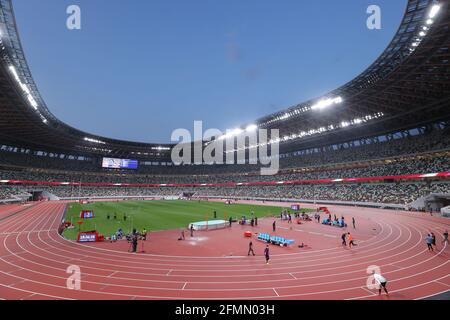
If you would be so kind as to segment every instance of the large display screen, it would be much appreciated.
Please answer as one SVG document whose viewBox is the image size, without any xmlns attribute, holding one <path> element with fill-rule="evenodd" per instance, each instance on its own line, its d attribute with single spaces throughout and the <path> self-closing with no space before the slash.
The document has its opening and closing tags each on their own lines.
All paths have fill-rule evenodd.
<svg viewBox="0 0 450 320">
<path fill-rule="evenodd" d="M 103 168 L 120 169 L 137 169 L 138 167 L 138 161 L 136 160 L 125 159 L 107 158 L 103 158 L 102 166 Z"/>
</svg>

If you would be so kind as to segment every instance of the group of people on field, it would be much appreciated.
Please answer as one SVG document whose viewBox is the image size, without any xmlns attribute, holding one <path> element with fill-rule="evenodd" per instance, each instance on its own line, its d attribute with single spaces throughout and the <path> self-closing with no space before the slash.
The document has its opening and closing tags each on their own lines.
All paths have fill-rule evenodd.
<svg viewBox="0 0 450 320">
<path fill-rule="evenodd" d="M 268 246 L 267 244 L 264 250 L 264 255 L 266 263 L 267 264 L 269 264 L 270 256 L 269 244 Z M 256 255 L 253 249 L 253 242 L 251 241 L 250 240 L 249 245 L 248 256 L 252 255 L 254 256 Z"/>
<path fill-rule="evenodd" d="M 350 248 L 353 246 L 355 246 L 353 235 L 349 232 L 344 232 L 341 237 L 343 246 L 347 246 L 347 243 Z"/>
<path fill-rule="evenodd" d="M 431 232 L 425 237 L 425 240 L 428 248 L 428 252 L 429 251 L 435 252 L 434 251 L 435 248 L 437 251 L 436 238 L 435 233 Z M 445 244 L 449 244 L 448 235 L 448 230 L 445 230 L 443 234 L 443 239 L 442 244 L 445 245 Z"/>
</svg>

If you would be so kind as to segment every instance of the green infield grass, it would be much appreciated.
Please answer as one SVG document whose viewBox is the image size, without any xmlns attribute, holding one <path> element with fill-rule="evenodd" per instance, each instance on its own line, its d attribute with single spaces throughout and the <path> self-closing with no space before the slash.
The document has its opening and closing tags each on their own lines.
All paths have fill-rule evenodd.
<svg viewBox="0 0 450 320">
<path fill-rule="evenodd" d="M 217 220 L 225 219 L 228 220 L 230 216 L 239 219 L 244 215 L 250 219 L 252 210 L 255 216 L 259 218 L 276 215 L 279 215 L 284 208 L 272 206 L 241 204 L 233 204 L 229 205 L 220 202 L 169 200 L 159 200 L 157 201 L 131 201 L 109 202 L 99 202 L 87 204 L 72 203 L 67 205 L 66 221 L 71 221 L 75 228 L 65 230 L 64 236 L 69 239 L 75 240 L 79 231 L 91 231 L 96 230 L 100 233 L 108 237 L 114 233 L 120 228 L 126 233 L 130 232 L 134 228 L 140 231 L 145 228 L 149 231 L 153 231 L 168 230 L 187 227 L 189 223 L 208 220 L 214 220 L 214 211 L 216 211 Z M 83 224 L 78 225 L 80 210 L 93 210 L 96 218 L 83 220 Z M 309 212 L 313 210 L 304 208 L 302 212 Z"/>
</svg>

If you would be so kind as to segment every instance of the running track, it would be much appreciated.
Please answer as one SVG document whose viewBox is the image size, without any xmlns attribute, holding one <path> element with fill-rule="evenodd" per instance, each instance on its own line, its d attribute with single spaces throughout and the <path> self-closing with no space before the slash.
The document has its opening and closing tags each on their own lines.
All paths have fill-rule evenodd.
<svg viewBox="0 0 450 320">
<path fill-rule="evenodd" d="M 440 245 L 442 231 L 450 226 L 445 219 L 433 218 L 418 214 L 396 213 L 374 209 L 338 208 L 356 216 L 369 215 L 380 226 L 381 232 L 351 250 L 339 250 L 332 248 L 288 254 L 271 255 L 271 265 L 265 265 L 261 260 L 244 257 L 185 257 L 153 255 L 149 254 L 135 255 L 94 246 L 82 245 L 63 239 L 57 231 L 66 204 L 59 202 L 46 202 L 19 211 L 15 214 L 2 215 L 0 206 L 0 224 L 0 299 L 421 299 L 450 290 L 450 249 Z M 380 297 L 366 287 L 367 269 L 371 265 L 378 265 L 389 282 L 390 297 Z M 81 269 L 81 291 L 69 290 L 66 286 L 67 277 L 66 268 L 71 265 L 78 265 Z M 428 253 L 423 237 L 431 229 L 437 236 L 439 250 L 435 253 Z"/>
</svg>

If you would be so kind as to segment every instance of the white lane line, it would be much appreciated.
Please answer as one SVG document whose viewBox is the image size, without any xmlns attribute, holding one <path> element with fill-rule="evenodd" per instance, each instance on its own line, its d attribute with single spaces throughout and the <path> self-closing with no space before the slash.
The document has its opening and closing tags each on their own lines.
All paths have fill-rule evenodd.
<svg viewBox="0 0 450 320">
<path fill-rule="evenodd" d="M 339 291 L 339 290 L 338 289 L 338 291 Z M 344 289 L 344 291 L 345 291 L 345 290 Z"/>
<path fill-rule="evenodd" d="M 47 232 L 54 231 L 58 229 L 49 229 L 47 230 L 26 230 L 14 232 L 6 232 L 0 233 L 0 235 L 6 235 L 4 236 L 11 235 L 16 235 L 26 233 L 32 233 Z"/>
<path fill-rule="evenodd" d="M 38 234 L 39 239 L 40 238 L 40 234 Z M 33 246 L 34 246 L 32 242 L 30 241 Z M 41 239 L 40 240 L 43 242 Z M 28 235 L 29 237 L 29 234 Z M 50 235 L 50 234 L 49 233 L 49 235 Z"/>
<path fill-rule="evenodd" d="M 278 297 L 280 297 L 278 293 L 275 289 L 274 287 L 273 290 Z"/>
<path fill-rule="evenodd" d="M 28 251 L 20 251 L 13 254 L 11 254 L 3 255 L 2 258 L 4 258 L 13 257 L 21 254 L 28 253 Z"/>
<path fill-rule="evenodd" d="M 105 289 L 109 287 L 109 286 L 110 285 L 106 284 L 97 289 L 100 293 L 101 292 Z"/>
<path fill-rule="evenodd" d="M 13 288 L 17 285 L 21 284 L 27 281 L 26 279 L 20 277 L 20 279 L 23 279 L 18 281 L 18 282 L 13 283 L 9 285 L 12 289 Z"/>
<path fill-rule="evenodd" d="M 21 300 L 27 300 L 32 297 L 38 294 L 34 293 L 32 294 L 31 294 L 27 296 L 20 299 Z"/>
<path fill-rule="evenodd" d="M 327 234 L 316 232 L 309 231 L 311 232 L 307 232 L 310 234 L 322 236 L 332 238 L 338 238 L 336 237 L 338 236 L 334 235 Z"/>
<path fill-rule="evenodd" d="M 375 293 L 371 291 L 367 288 L 365 287 L 361 287 L 361 289 L 366 290 L 364 291 L 368 292 L 373 295 L 377 295 Z"/>
<path fill-rule="evenodd" d="M 433 297 L 446 293 L 450 292 L 449 291 L 447 288 L 446 290 L 444 290 L 440 292 L 438 292 L 428 295 L 413 299 L 416 300 L 421 300 Z"/>
<path fill-rule="evenodd" d="M 114 272 L 107 276 L 109 278 L 113 276 L 119 272 L 120 271 L 114 271 Z"/>
<path fill-rule="evenodd" d="M 323 234 L 323 236 L 331 238 L 337 238 L 337 236 L 333 235 L 331 235 Z"/>
<path fill-rule="evenodd" d="M 380 251 L 378 250 L 382 247 L 378 247 L 377 249 L 371 249 L 366 251 L 366 253 L 373 251 Z M 61 248 L 61 246 L 59 247 L 55 247 L 58 251 L 62 251 L 71 252 Z M 153 265 L 162 265 L 166 266 L 170 264 L 163 264 L 152 262 Z M 310 260 L 310 262 L 315 261 L 319 261 L 322 259 L 312 259 L 314 260 Z M 152 270 L 168 270 L 166 269 L 158 269 L 153 267 Z M 293 262 L 289 262 L 286 264 L 292 264 L 297 262 L 291 261 Z M 105 265 L 106 263 L 97 262 L 98 264 Z M 315 264 L 318 266 L 318 265 L 323 266 L 324 264 L 325 263 Z M 391 249 L 387 251 L 392 251 L 396 248 L 391 248 L 393 249 Z M 233 266 L 239 267 L 242 265 L 234 265 Z M 381 246 L 383 247 L 388 246 L 388 244 Z M 331 264 L 334 262 L 329 262 L 331 263 L 326 263 L 327 264 Z M 364 257 L 370 257 L 371 255 L 367 256 Z M 198 266 L 196 265 L 189 265 L 192 266 Z M 38 234 L 38 237 L 40 237 L 40 234 Z M 41 242 L 45 243 L 45 242 L 41 240 Z M 61 242 L 57 244 L 61 245 Z M 74 247 L 70 247 L 71 250 Z M 87 251 L 85 250 L 81 250 L 85 252 Z M 115 260 L 109 259 L 107 259 L 113 261 Z M 193 271 L 199 271 L 197 269 Z M 233 272 L 236 270 L 230 270 Z M 399 235 L 397 238 L 401 237 Z M 390 243 L 394 242 L 396 241 L 392 241 Z M 277 269 L 282 269 L 281 267 Z M 34 246 L 32 242 L 31 245 L 33 245 Z M 49 236 L 51 237 L 50 233 Z M 328 258 L 331 259 L 332 257 Z M 61 256 L 63 255 L 58 255 Z M 133 267 L 136 268 L 138 267 Z"/>
<path fill-rule="evenodd" d="M 18 271 L 25 270 L 24 268 L 16 266 L 17 269 L 7 272 L 4 273 L 8 275 L 14 275 L 12 274 Z M 6 260 L 1 259 L 4 261 Z"/>
<path fill-rule="evenodd" d="M 183 290 L 184 290 L 187 284 L 187 283 L 186 281 L 182 289 Z"/>
<path fill-rule="evenodd" d="M 39 247 L 36 246 L 29 240 L 31 244 L 32 245 L 36 247 L 37 248 Z M 38 234 L 39 239 L 40 237 L 40 235 Z M 101 270 L 105 270 L 107 269 L 103 269 Z M 42 241 L 41 238 L 40 240 Z M 110 271 L 112 271 L 111 269 Z M 28 234 L 28 236 L 29 236 L 29 235 Z M 20 245 L 19 244 L 19 246 L 20 246 Z"/>
<path fill-rule="evenodd" d="M 166 275 L 167 276 L 171 275 L 170 274 L 173 270 L 174 269 L 170 269 Z"/>
<path fill-rule="evenodd" d="M 299 279 L 297 278 L 291 273 L 288 274 L 291 276 L 296 280 Z"/>
<path fill-rule="evenodd" d="M 322 233 L 309 231 L 305 231 L 300 229 L 292 229 L 292 227 L 289 228 L 285 227 L 278 227 L 279 229 L 290 230 L 296 231 L 299 232 L 306 232 L 310 234 L 322 236 L 332 238 L 337 238 L 337 236 L 335 235 L 326 234 Z"/>
<path fill-rule="evenodd" d="M 450 285 L 439 281 L 435 281 L 436 283 L 441 284 L 445 286 L 450 287 Z"/>
</svg>

